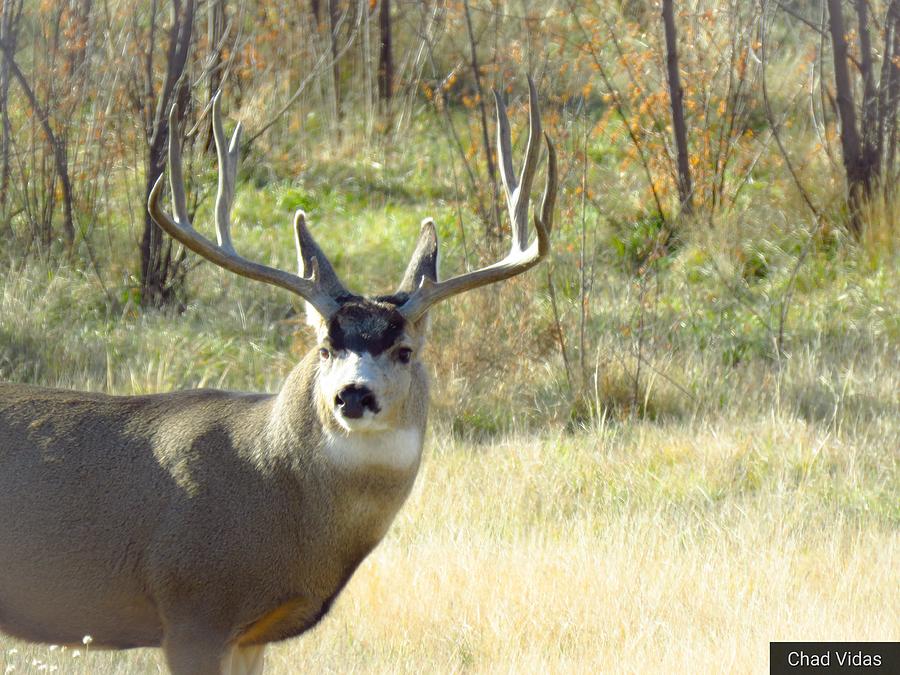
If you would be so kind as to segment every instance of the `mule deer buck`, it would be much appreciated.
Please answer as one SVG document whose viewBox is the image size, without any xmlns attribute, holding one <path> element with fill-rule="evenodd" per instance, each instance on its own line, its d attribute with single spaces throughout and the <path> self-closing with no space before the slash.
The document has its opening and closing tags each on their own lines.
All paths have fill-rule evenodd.
<svg viewBox="0 0 900 675">
<path fill-rule="evenodd" d="M 292 370 L 277 395 L 201 390 L 128 397 L 55 390 L 19 384 L 0 384 L 0 630 L 31 641 L 69 644 L 91 635 L 95 646 L 115 649 L 161 646 L 172 673 L 262 672 L 264 645 L 306 632 L 322 618 L 359 564 L 381 539 L 410 491 L 420 463 L 428 401 L 428 381 L 421 359 L 428 309 L 443 299 L 523 273 L 547 255 L 557 183 L 555 151 L 547 135 L 548 168 L 540 215 L 535 215 L 536 240 L 528 245 L 529 195 L 540 153 L 541 129 L 535 87 L 529 79 L 530 129 L 524 165 L 518 178 L 513 171 L 509 125 L 503 101 L 496 95 L 500 165 L 512 224 L 512 251 L 498 263 L 442 281 L 437 281 L 437 239 L 433 222 L 424 220 L 414 254 L 395 294 L 363 298 L 347 291 L 311 235 L 301 210 L 294 217 L 299 276 L 249 261 L 237 254 L 231 242 L 229 212 L 234 193 L 240 124 L 229 144 L 224 134 L 217 95 L 213 104 L 213 125 L 220 169 L 215 215 L 218 245 L 197 232 L 188 220 L 179 143 L 171 115 L 168 168 L 174 217 L 165 213 L 160 203 L 162 176 L 151 192 L 148 207 L 155 222 L 184 246 L 233 273 L 285 288 L 305 299 L 307 316 L 317 333 L 318 345 Z"/>
</svg>

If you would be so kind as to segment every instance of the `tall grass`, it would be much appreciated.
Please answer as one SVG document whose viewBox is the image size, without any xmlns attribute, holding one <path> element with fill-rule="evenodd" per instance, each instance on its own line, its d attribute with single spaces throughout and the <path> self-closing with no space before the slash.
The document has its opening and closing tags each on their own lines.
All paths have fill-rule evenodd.
<svg viewBox="0 0 900 675">
<path fill-rule="evenodd" d="M 434 433 L 417 487 L 387 539 L 362 566 L 328 618 L 312 634 L 273 648 L 269 656 L 270 672 L 611 672 L 766 672 L 769 640 L 900 640 L 900 611 L 894 597 L 900 578 L 897 446 L 880 446 L 864 435 L 841 436 L 786 415 L 751 414 L 691 425 L 643 422 L 574 435 L 547 433 L 538 438 L 510 437 L 475 445 Z M 80 654 L 5 641 L 0 658 L 26 672 L 38 672 L 40 664 L 55 664 L 65 673 L 84 664 L 87 672 L 148 672 L 162 663 L 155 651 Z"/>
<path fill-rule="evenodd" d="M 424 468 L 412 496 L 386 540 L 362 566 L 328 618 L 313 633 L 270 650 L 270 672 L 543 672 L 626 671 L 765 672 L 769 640 L 900 640 L 900 610 L 893 596 L 900 583 L 900 398 L 897 254 L 864 245 L 837 253 L 818 243 L 807 263 L 795 272 L 797 239 L 758 232 L 739 238 L 689 232 L 660 268 L 641 305 L 632 269 L 609 241 L 616 231 L 599 227 L 596 289 L 590 298 L 588 356 L 579 400 L 564 378 L 545 278 L 540 272 L 435 310 L 429 359 L 434 369 L 433 419 Z M 273 391 L 311 340 L 287 297 L 203 265 L 193 273 L 192 301 L 181 315 L 138 312 L 126 293 L 107 299 L 94 276 L 76 269 L 34 262 L 9 266 L 0 285 L 0 374 L 4 379 L 129 394 L 201 386 Z M 354 224 L 344 229 L 317 229 L 326 251 L 341 251 L 337 267 L 358 289 L 385 288 L 384 269 L 399 272 L 416 227 L 413 204 L 389 211 L 341 199 L 318 205 L 318 222 L 341 216 Z M 0 668 L 17 672 L 153 673 L 163 663 L 153 650 L 111 653 L 37 646 L 1 639 Z M 566 338 L 572 339 L 579 294 L 570 271 L 569 233 L 556 234 L 555 276 Z M 282 228 L 250 227 L 238 244 L 249 256 L 288 266 L 289 242 Z M 785 286 L 795 284 L 782 353 L 771 346 Z M 637 312 L 643 312 L 643 373 L 635 402 Z M 452 234 L 447 231 L 450 269 L 462 262 Z M 273 198 L 246 192 L 247 201 Z"/>
<path fill-rule="evenodd" d="M 900 610 L 894 597 L 900 582 L 900 279 L 895 219 L 889 208 L 873 206 L 865 239 L 858 245 L 809 225 L 790 189 L 770 182 L 739 210 L 712 222 L 684 223 L 663 257 L 647 262 L 655 221 L 611 217 L 602 203 L 588 203 L 582 216 L 570 184 L 561 195 L 552 261 L 525 276 L 434 308 L 428 359 L 433 368 L 432 423 L 422 475 L 387 539 L 362 566 L 328 618 L 311 634 L 272 649 L 271 671 L 402 672 L 766 671 L 768 640 L 900 640 Z M 139 312 L 134 296 L 132 235 L 112 228 L 107 247 L 97 247 L 99 278 L 88 264 L 21 259 L 11 250 L 0 264 L 0 379 L 127 394 L 197 387 L 274 391 L 311 342 L 297 304 L 283 293 L 200 264 L 190 275 L 189 302 L 182 313 Z M 403 152 L 428 140 L 417 134 L 403 148 L 348 152 L 330 160 L 314 157 L 292 182 L 253 177 L 239 189 L 235 212 L 235 245 L 246 257 L 289 269 L 294 265 L 288 214 L 299 206 L 309 211 L 314 232 L 348 286 L 360 292 L 387 292 L 399 280 L 422 216 L 436 216 L 442 240 L 444 276 L 497 256 L 496 243 L 482 240 L 467 211 L 458 223 L 447 171 L 428 172 L 421 154 Z M 153 672 L 162 665 L 159 653 L 142 650 L 121 654 L 28 645 L 0 638 L 0 672 Z M 432 162 L 440 166 L 448 151 L 432 141 Z M 582 289 L 581 259 L 590 265 L 591 287 Z"/>
</svg>

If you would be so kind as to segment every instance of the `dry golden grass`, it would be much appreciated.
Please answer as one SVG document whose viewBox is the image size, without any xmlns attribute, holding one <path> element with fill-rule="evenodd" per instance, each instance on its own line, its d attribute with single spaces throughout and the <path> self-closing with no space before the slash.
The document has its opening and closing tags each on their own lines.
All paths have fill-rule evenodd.
<svg viewBox="0 0 900 675">
<path fill-rule="evenodd" d="M 329 616 L 312 633 L 269 649 L 267 672 L 714 672 L 766 672 L 770 640 L 900 640 L 900 551 L 897 452 L 871 439 L 844 437 L 790 418 L 777 416 L 685 425 L 637 423 L 570 435 L 504 441 L 480 446 L 461 444 L 440 430 L 434 433 L 416 489 L 388 537 L 359 570 Z M 0 663 L 28 673 L 55 666 L 61 672 L 119 673 L 155 672 L 163 663 L 156 651 L 79 654 L 7 641 L 0 643 Z"/>
<path fill-rule="evenodd" d="M 363 565 L 317 630 L 269 650 L 268 672 L 767 672 L 770 640 L 900 640 L 900 453 L 899 276 L 887 210 L 858 252 L 814 251 L 793 279 L 797 252 L 807 239 L 760 228 L 759 236 L 735 235 L 725 227 L 687 236 L 638 319 L 639 287 L 620 259 L 598 258 L 598 281 L 589 306 L 584 370 L 570 389 L 560 357 L 545 276 L 536 274 L 437 309 L 428 359 L 434 369 L 432 432 L 416 489 L 384 542 Z M 83 271 L 29 265 L 0 280 L 0 321 L 0 377 L 14 381 L 127 394 L 205 386 L 274 392 L 310 339 L 292 335 L 301 318 L 288 316 L 285 299 L 204 266 L 192 274 L 197 300 L 178 317 L 139 311 L 127 301 L 108 302 Z M 158 673 L 164 661 L 155 649 L 113 653 L 29 645 L 0 637 L 0 672 Z M 364 223 L 327 247 L 354 261 L 360 289 L 378 287 L 383 269 L 402 269 L 401 261 L 371 263 L 353 238 L 368 232 L 367 251 L 392 238 Z M 578 288 L 560 230 L 555 279 L 570 358 L 577 364 Z M 257 228 L 248 257 L 274 263 L 291 251 L 285 230 Z M 795 282 L 782 355 L 772 349 L 786 288 Z M 634 387 L 638 326 L 643 326 L 641 381 Z M 581 382 L 583 399 L 571 395 Z"/>
</svg>

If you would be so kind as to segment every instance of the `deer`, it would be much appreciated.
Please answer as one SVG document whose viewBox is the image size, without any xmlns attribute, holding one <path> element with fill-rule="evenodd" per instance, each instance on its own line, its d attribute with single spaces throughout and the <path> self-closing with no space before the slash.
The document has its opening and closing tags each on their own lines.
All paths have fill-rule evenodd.
<svg viewBox="0 0 900 675">
<path fill-rule="evenodd" d="M 535 85 L 529 77 L 529 135 L 521 172 L 514 174 L 509 121 L 502 97 L 495 91 L 498 158 L 511 225 L 511 251 L 499 262 L 443 280 L 438 280 L 438 241 L 434 221 L 423 220 L 416 246 L 397 290 L 391 295 L 360 296 L 347 290 L 311 233 L 302 209 L 293 218 L 298 275 L 244 259 L 233 248 L 230 219 L 239 157 L 240 123 L 227 141 L 218 93 L 211 104 L 218 163 L 218 188 L 214 216 L 217 244 L 196 230 L 188 216 L 175 108 L 170 112 L 168 168 L 172 216 L 162 207 L 163 174 L 151 190 L 147 205 L 154 222 L 185 247 L 227 271 L 291 291 L 305 302 L 306 319 L 315 332 L 316 346 L 291 370 L 277 394 L 202 389 L 138 396 L 115 396 L 0 382 L 0 631 L 34 643 L 77 644 L 90 634 L 93 649 L 161 648 L 172 675 L 262 673 L 265 645 L 298 636 L 314 627 L 326 614 L 359 565 L 380 542 L 411 489 L 421 463 L 429 400 L 429 380 L 422 356 L 430 307 L 461 293 L 522 274 L 548 256 L 558 179 L 555 146 L 542 130 Z M 546 180 L 540 212 L 534 215 L 536 238 L 529 244 L 529 200 L 544 137 L 547 150 Z"/>
</svg>

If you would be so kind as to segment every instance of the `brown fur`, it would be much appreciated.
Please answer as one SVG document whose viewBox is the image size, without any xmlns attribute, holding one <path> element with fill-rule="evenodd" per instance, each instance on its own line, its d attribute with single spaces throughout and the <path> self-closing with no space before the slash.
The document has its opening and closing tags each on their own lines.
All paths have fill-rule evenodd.
<svg viewBox="0 0 900 675">
<path fill-rule="evenodd" d="M 95 645 L 115 648 L 162 646 L 172 673 L 260 672 L 263 644 L 297 635 L 318 623 L 361 561 L 379 541 L 410 490 L 419 466 L 428 404 L 427 377 L 419 360 L 430 305 L 454 295 L 525 272 L 547 254 L 556 189 L 556 156 L 548 137 L 548 175 L 535 244 L 527 245 L 528 198 L 539 151 L 540 124 L 534 84 L 529 77 L 530 123 L 528 150 L 519 185 L 511 172 L 509 127 L 503 104 L 496 92 L 501 167 L 513 226 L 513 250 L 499 263 L 438 283 L 437 276 L 438 243 L 433 221 L 423 221 L 416 248 L 396 294 L 369 300 L 348 294 L 308 230 L 301 210 L 294 217 L 300 277 L 249 262 L 233 253 L 228 213 L 236 174 L 240 128 L 226 146 L 217 95 L 212 104 L 214 135 L 221 165 L 215 224 L 222 246 L 215 246 L 189 226 L 186 212 L 173 219 L 159 207 L 162 175 L 150 192 L 148 205 L 153 221 L 188 248 L 231 272 L 288 289 L 305 299 L 320 344 L 293 370 L 277 396 L 204 390 L 140 397 L 116 397 L 0 383 L 0 629 L 26 639 L 66 644 L 91 634 Z M 185 201 L 177 134 L 169 135 L 173 204 Z"/>
<path fill-rule="evenodd" d="M 164 645 L 173 672 L 216 672 L 231 645 L 260 644 L 301 634 L 320 619 L 352 573 L 376 544 L 412 487 L 419 461 L 406 471 L 374 466 L 355 469 L 329 463 L 322 450 L 331 415 L 313 405 L 319 356 L 315 349 L 293 370 L 277 396 L 202 390 L 138 397 L 119 397 L 0 383 L 0 630 L 31 641 L 74 643 L 91 634 L 95 645 L 117 648 Z M 428 394 L 424 367 L 414 361 L 409 394 L 400 413 L 404 424 L 424 432 Z"/>
</svg>

